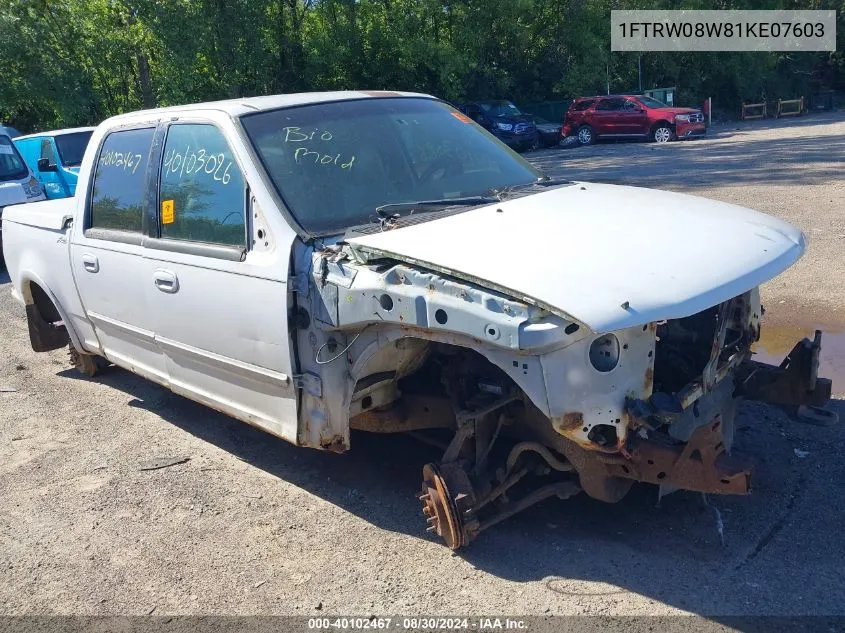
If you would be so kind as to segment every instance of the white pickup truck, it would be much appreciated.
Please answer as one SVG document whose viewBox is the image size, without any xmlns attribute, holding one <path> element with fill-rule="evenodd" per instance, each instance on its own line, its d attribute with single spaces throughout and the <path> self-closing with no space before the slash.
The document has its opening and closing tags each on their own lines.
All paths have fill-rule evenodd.
<svg viewBox="0 0 845 633">
<path fill-rule="evenodd" d="M 95 130 L 82 163 L 75 197 L 6 208 L 2 221 L 6 260 L 16 296 L 25 307 L 34 351 L 69 347 L 76 366 L 90 376 L 112 363 L 300 446 L 341 452 L 350 449 L 350 430 L 422 433 L 445 444 L 441 461 L 424 466 L 421 499 L 429 528 L 454 549 L 466 544 L 480 531 L 547 497 L 565 498 L 580 491 L 607 502 L 619 501 L 636 481 L 712 493 L 745 494 L 750 487 L 750 468 L 731 451 L 736 403 L 742 397 L 765 400 L 792 410 L 826 403 L 831 382 L 816 376 L 820 339 L 800 341 L 780 368 L 752 361 L 751 346 L 759 337 L 762 310 L 757 287 L 792 265 L 805 251 L 804 235 L 783 221 L 734 205 L 662 191 L 549 179 L 453 107 L 431 96 L 392 92 L 339 92 L 259 97 L 130 113 L 107 120 Z"/>
</svg>

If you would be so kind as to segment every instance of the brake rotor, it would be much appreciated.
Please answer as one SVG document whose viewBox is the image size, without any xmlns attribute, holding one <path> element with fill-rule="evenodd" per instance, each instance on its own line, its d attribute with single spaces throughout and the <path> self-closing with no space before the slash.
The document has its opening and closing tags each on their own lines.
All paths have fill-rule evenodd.
<svg viewBox="0 0 845 633">
<path fill-rule="evenodd" d="M 474 502 L 474 495 L 472 485 L 466 472 L 456 464 L 438 465 L 430 462 L 424 466 L 422 492 L 420 499 L 423 504 L 423 511 L 428 525 L 427 530 L 440 536 L 450 549 L 456 550 L 470 542 L 477 532 L 478 521 L 466 517 Z"/>
</svg>

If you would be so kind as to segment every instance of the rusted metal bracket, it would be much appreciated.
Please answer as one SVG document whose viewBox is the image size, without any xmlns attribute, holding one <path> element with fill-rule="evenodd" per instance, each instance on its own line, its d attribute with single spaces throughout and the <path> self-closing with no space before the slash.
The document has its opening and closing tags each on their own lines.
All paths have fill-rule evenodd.
<svg viewBox="0 0 845 633">
<path fill-rule="evenodd" d="M 457 460 L 465 444 L 476 435 L 476 422 L 519 398 L 516 393 L 512 393 L 487 404 L 478 409 L 457 411 L 455 415 L 457 426 L 456 433 L 443 455 L 442 462 L 447 463 Z"/>
<path fill-rule="evenodd" d="M 744 363 L 739 367 L 737 373 L 738 395 L 784 408 L 794 414 L 800 406 L 805 405 L 820 407 L 826 404 L 830 398 L 832 387 L 831 380 L 818 377 L 819 357 L 821 346 L 822 331 L 817 330 L 812 341 L 806 338 L 798 342 L 791 351 L 778 366 L 770 365 L 751 360 Z"/>
<path fill-rule="evenodd" d="M 721 427 L 721 416 L 716 415 L 711 422 L 696 429 L 686 443 L 680 443 L 660 434 L 654 434 L 647 440 L 635 434 L 630 437 L 628 444 L 628 456 L 600 456 L 610 475 L 654 484 L 675 486 L 682 489 L 719 494 L 746 494 L 750 493 L 751 465 L 738 458 L 726 454 Z"/>
</svg>

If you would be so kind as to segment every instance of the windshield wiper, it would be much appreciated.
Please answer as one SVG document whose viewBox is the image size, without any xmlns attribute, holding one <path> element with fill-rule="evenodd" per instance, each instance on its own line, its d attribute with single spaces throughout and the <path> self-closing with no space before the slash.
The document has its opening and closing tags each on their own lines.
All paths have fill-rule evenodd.
<svg viewBox="0 0 845 633">
<path fill-rule="evenodd" d="M 380 218 L 385 219 L 401 217 L 400 211 L 411 210 L 411 213 L 418 208 L 431 207 L 466 206 L 489 204 L 499 201 L 499 197 L 489 196 L 469 196 L 471 197 L 437 199 L 418 201 L 393 203 L 386 204 L 376 207 L 376 211 Z"/>
</svg>

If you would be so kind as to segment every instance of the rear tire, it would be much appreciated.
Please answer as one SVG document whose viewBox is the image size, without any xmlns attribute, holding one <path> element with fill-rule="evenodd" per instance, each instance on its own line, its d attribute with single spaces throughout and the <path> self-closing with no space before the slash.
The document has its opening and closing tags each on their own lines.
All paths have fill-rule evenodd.
<svg viewBox="0 0 845 633">
<path fill-rule="evenodd" d="M 661 144 L 666 143 L 674 139 L 674 132 L 668 124 L 659 124 L 653 129 L 652 136 L 654 142 Z"/>
<path fill-rule="evenodd" d="M 109 366 L 109 362 L 98 356 L 79 352 L 72 344 L 69 344 L 70 359 L 77 371 L 90 378 L 92 378 L 99 374 Z"/>
<path fill-rule="evenodd" d="M 580 145 L 592 145 L 595 141 L 595 134 L 593 129 L 589 125 L 585 125 L 578 129 L 577 135 Z"/>
</svg>

